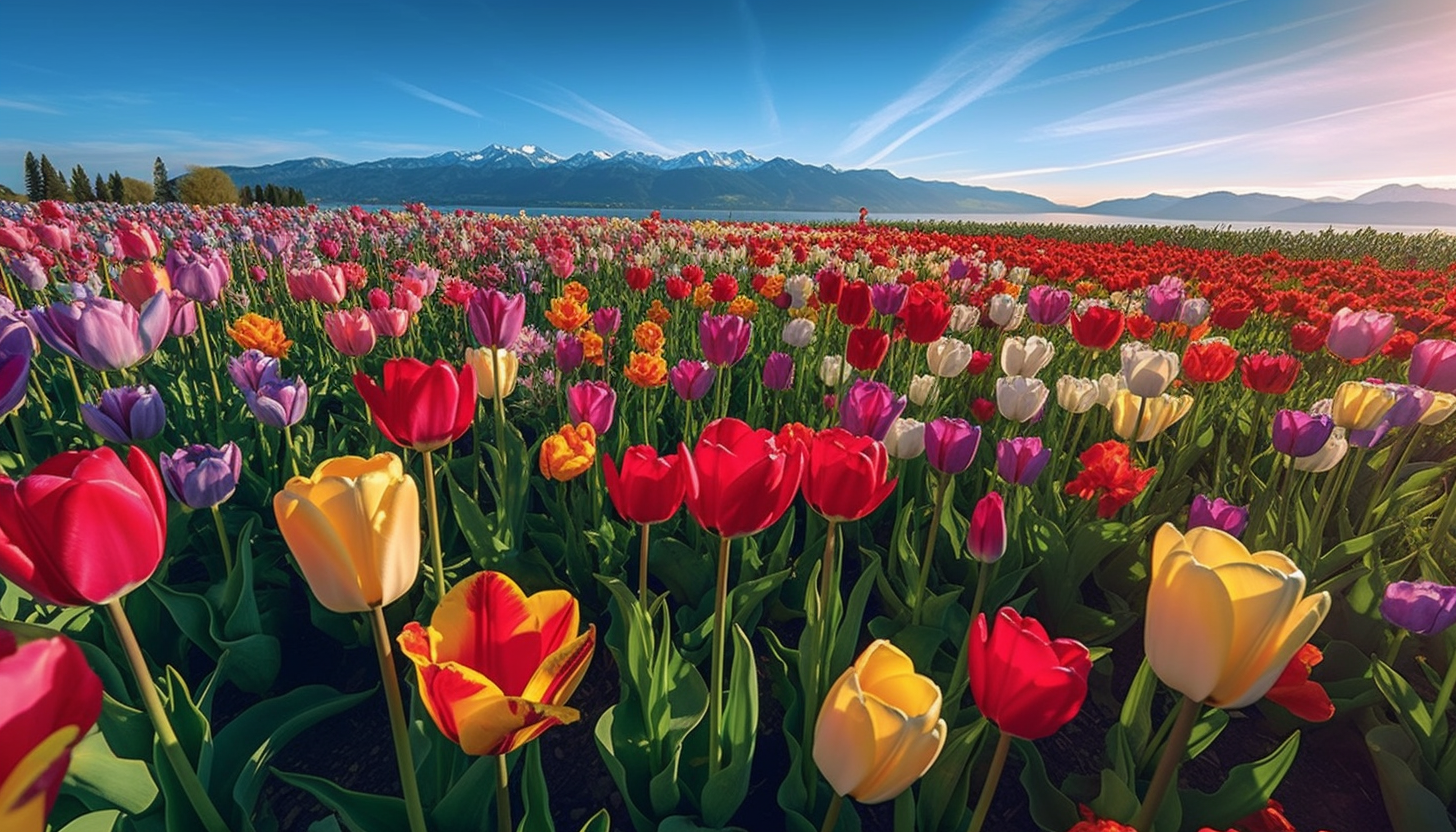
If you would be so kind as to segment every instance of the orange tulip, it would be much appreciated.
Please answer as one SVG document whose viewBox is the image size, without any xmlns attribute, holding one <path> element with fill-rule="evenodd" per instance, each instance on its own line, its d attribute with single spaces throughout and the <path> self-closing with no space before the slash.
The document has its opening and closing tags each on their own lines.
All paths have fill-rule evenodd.
<svg viewBox="0 0 1456 832">
<path fill-rule="evenodd" d="M 640 388 L 655 388 L 665 385 L 667 381 L 667 368 L 665 360 L 659 355 L 648 353 L 632 352 L 630 358 L 629 363 L 624 371 L 624 375 L 631 383 Z"/>
<path fill-rule="evenodd" d="M 582 304 L 569 298 L 558 297 L 550 299 L 550 309 L 545 312 L 546 319 L 556 328 L 564 332 L 573 332 L 581 328 L 590 319 L 590 314 Z"/>
<path fill-rule="evenodd" d="M 227 328 L 228 334 L 244 349 L 256 349 L 273 358 L 285 358 L 293 342 L 286 338 L 281 322 L 252 312 L 244 315 Z"/>
<path fill-rule="evenodd" d="M 573 479 L 591 467 L 596 457 L 596 432 L 590 422 L 583 422 L 575 426 L 565 425 L 555 434 L 548 436 L 542 444 L 539 461 L 541 473 L 548 478 L 563 482 Z"/>
<path fill-rule="evenodd" d="M 423 703 L 441 732 L 471 755 L 502 755 L 515 750 L 553 726 L 575 722 L 580 713 L 564 704 L 580 683 L 591 660 L 595 642 L 594 624 L 581 634 L 578 601 L 565 590 L 547 590 L 529 597 L 505 574 L 487 571 L 473 575 L 450 590 L 433 613 L 428 629 L 410 621 L 397 639 L 404 653 L 415 663 Z"/>
</svg>

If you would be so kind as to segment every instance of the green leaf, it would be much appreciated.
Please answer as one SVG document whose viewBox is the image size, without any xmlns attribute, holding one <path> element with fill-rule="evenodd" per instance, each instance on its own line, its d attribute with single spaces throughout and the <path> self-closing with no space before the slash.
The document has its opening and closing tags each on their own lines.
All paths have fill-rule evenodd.
<svg viewBox="0 0 1456 832">
<path fill-rule="evenodd" d="M 916 804 L 918 827 L 913 824 L 908 828 L 926 832 L 963 829 L 969 821 L 968 808 L 971 769 L 970 762 L 980 746 L 990 722 L 978 717 L 973 723 L 950 731 L 942 751 L 932 766 L 920 780 L 919 799 Z"/>
<path fill-rule="evenodd" d="M 154 734 L 154 729 L 148 717 L 141 711 L 119 703 L 108 693 L 103 693 L 102 710 L 98 725 L 111 748 L 121 757 L 137 760 L 144 760 L 150 757 Z"/>
<path fill-rule="evenodd" d="M 1382 661 L 1374 660 L 1371 669 L 1376 686 L 1385 697 L 1399 720 L 1413 735 L 1425 760 L 1434 761 L 1437 756 L 1436 729 L 1426 704 L 1407 681 Z"/>
<path fill-rule="evenodd" d="M 1019 779 L 1029 799 L 1029 806 L 1032 819 L 1043 832 L 1065 832 L 1080 821 L 1076 804 L 1052 784 L 1048 777 L 1043 759 L 1034 744 L 1027 740 L 1014 739 L 1013 744 L 1025 762 Z"/>
<path fill-rule="evenodd" d="M 131 815 L 140 814 L 152 804 L 158 793 L 158 788 L 147 765 L 143 761 L 116 757 L 100 732 L 92 732 L 80 741 L 73 751 L 71 762 L 64 779 L 64 791 L 79 798 L 88 809 L 97 810 L 116 808 Z"/>
<path fill-rule="evenodd" d="M 429 813 L 429 818 L 440 832 L 486 832 L 494 827 L 494 816 L 493 811 L 498 762 L 493 756 L 483 756 L 475 759 L 439 802 Z M 403 804 L 400 800 L 399 809 L 404 812 Z"/>
<path fill-rule="evenodd" d="M 732 630 L 734 648 L 722 728 L 722 750 L 728 761 L 706 783 L 702 796 L 702 817 L 708 825 L 718 827 L 727 824 L 747 796 L 758 729 L 758 694 L 756 669 L 752 646 L 743 630 L 735 624 Z"/>
<path fill-rule="evenodd" d="M 1146 747 L 1152 736 L 1152 726 L 1151 707 L 1153 696 L 1157 688 L 1157 678 L 1146 658 L 1144 658 L 1124 700 L 1119 719 L 1119 723 L 1123 726 L 1126 740 L 1133 756 L 1140 759 L 1145 756 Z"/>
<path fill-rule="evenodd" d="M 345 789 L 328 780 L 309 775 L 284 772 L 271 768 L 274 775 L 284 782 L 312 795 L 332 811 L 337 812 L 351 832 L 398 832 L 409 828 L 408 816 L 403 799 L 398 798 L 359 793 Z"/>
<path fill-rule="evenodd" d="M 521 789 L 523 805 L 523 813 L 518 826 L 518 832 L 556 832 L 550 809 L 550 802 L 541 761 L 540 743 L 534 742 L 527 745 L 525 752 L 525 761 Z"/>
<path fill-rule="evenodd" d="M 605 809 L 602 809 L 588 819 L 579 832 L 611 832 L 610 823 L 610 817 Z"/>
<path fill-rule="evenodd" d="M 1257 761 L 1234 766 L 1223 785 L 1212 795 L 1193 790 L 1182 790 L 1180 794 L 1188 822 L 1184 824 L 1184 830 L 1193 830 L 1207 826 L 1220 829 L 1227 828 L 1245 816 L 1264 807 L 1292 765 L 1299 747 L 1300 734 L 1296 731 L 1267 756 Z"/>
<path fill-rule="evenodd" d="M 211 729 L 208 719 L 193 700 L 185 682 L 175 669 L 167 666 L 165 684 L 158 686 L 168 717 L 180 745 L 205 789 L 209 781 L 212 755 Z M 153 764 L 162 793 L 168 829 L 195 829 L 203 826 L 168 758 L 159 738 L 153 748 Z"/>
<path fill-rule="evenodd" d="M 1101 772 L 1100 782 L 1101 786 L 1098 796 L 1091 802 L 1090 807 L 1099 818 L 1112 819 L 1129 823 L 1138 812 L 1141 804 L 1129 785 L 1112 771 L 1105 769 Z"/>
<path fill-rule="evenodd" d="M 158 581 L 149 581 L 146 586 L 166 608 L 185 635 L 215 662 L 220 662 L 224 654 L 229 654 L 226 676 L 246 692 L 260 693 L 268 689 L 276 678 L 281 662 L 280 646 L 277 637 L 261 633 L 252 591 L 251 562 L 248 551 L 240 551 L 239 560 L 224 592 L 224 599 L 232 596 L 234 608 L 219 610 L 204 596 L 174 589 Z M 241 631 L 248 622 L 255 628 L 250 632 Z M 239 605 L 247 607 L 240 614 Z M 247 587 L 234 587 L 235 582 Z"/>
<path fill-rule="evenodd" d="M 1438 797 L 1421 784 L 1410 763 L 1417 751 L 1407 734 L 1397 725 L 1380 725 L 1367 732 L 1365 740 L 1373 761 L 1387 814 L 1395 832 L 1456 832 L 1446 808 Z"/>
<path fill-rule="evenodd" d="M 1375 550 L 1381 543 L 1402 529 L 1398 524 L 1381 527 L 1370 533 L 1356 537 L 1345 539 L 1318 558 L 1312 576 L 1312 583 L 1318 583 L 1331 577 L 1355 561 Z"/>
<path fill-rule="evenodd" d="M 123 813 L 119 810 L 109 809 L 110 810 L 93 811 L 74 819 L 60 830 L 60 832 L 111 832 L 117 825 Z"/>
</svg>

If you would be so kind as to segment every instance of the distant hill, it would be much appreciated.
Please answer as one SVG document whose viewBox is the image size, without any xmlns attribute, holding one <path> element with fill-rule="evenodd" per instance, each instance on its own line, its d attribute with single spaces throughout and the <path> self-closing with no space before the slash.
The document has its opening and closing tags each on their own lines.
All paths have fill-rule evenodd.
<svg viewBox="0 0 1456 832">
<path fill-rule="evenodd" d="M 1341 200 L 1327 197 L 1313 200 L 1259 193 L 1243 194 L 1221 191 L 1187 197 L 1179 197 L 1153 193 L 1145 197 L 1108 200 L 1074 210 L 1081 213 L 1153 219 L 1243 222 L 1292 222 L 1445 227 L 1456 226 L 1456 190 L 1415 186 L 1387 185 L 1350 200 Z"/>
</svg>

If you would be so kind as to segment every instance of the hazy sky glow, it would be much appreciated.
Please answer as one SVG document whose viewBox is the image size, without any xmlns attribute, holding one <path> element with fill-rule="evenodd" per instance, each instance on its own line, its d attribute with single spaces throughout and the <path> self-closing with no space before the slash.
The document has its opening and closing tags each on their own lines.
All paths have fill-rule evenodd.
<svg viewBox="0 0 1456 832">
<path fill-rule="evenodd" d="M 265 0 L 199 16 L 193 3 L 134 5 L 74 0 L 61 20 L 47 16 L 57 7 L 27 2 L 6 11 L 7 30 L 37 34 L 17 40 L 0 59 L 0 182 L 20 190 L 27 149 L 47 155 L 66 172 L 78 162 L 93 174 L 114 169 L 150 180 L 151 160 L 160 154 L 175 173 L 189 164 L 259 164 L 316 155 L 351 161 L 533 143 L 560 155 L 598 149 L 669 154 L 742 148 L 760 157 L 786 156 L 810 164 L 885 168 L 902 175 L 1031 192 L 1070 204 L 1155 192 L 1188 195 L 1216 189 L 1348 198 L 1388 182 L 1456 187 L 1456 7 L 1449 0 L 995 0 L 981 3 L 557 3 L 551 5 L 364 0 L 349 5 Z M 45 44 L 54 59 L 27 54 L 21 41 Z"/>
</svg>

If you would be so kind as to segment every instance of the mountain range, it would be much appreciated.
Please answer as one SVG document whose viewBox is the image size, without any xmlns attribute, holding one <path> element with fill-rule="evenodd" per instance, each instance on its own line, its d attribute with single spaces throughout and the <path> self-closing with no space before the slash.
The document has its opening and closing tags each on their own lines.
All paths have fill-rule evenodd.
<svg viewBox="0 0 1456 832">
<path fill-rule="evenodd" d="M 353 164 L 317 156 L 254 167 L 222 167 L 239 186 L 271 183 L 302 189 L 312 201 L 327 203 L 392 204 L 417 201 L 437 205 L 635 209 L 856 212 L 863 206 L 878 214 L 1014 214 L 1079 213 L 1164 220 L 1296 222 L 1456 227 L 1456 190 L 1390 184 L 1350 200 L 1298 198 L 1257 193 L 1239 194 L 1223 191 L 1183 197 L 1153 193 L 1143 197 L 1107 200 L 1083 207 L 1066 205 L 1022 192 L 895 176 L 884 169 L 839 170 L 830 166 L 811 166 L 787 158 L 761 159 L 740 150 L 721 152 L 704 150 L 669 158 L 630 150 L 614 154 L 596 150 L 563 157 L 533 145 L 510 147 L 494 144 L 475 152 L 452 151 L 425 157 L 395 157 Z"/>
</svg>

